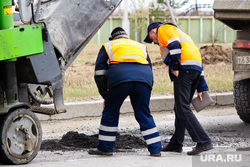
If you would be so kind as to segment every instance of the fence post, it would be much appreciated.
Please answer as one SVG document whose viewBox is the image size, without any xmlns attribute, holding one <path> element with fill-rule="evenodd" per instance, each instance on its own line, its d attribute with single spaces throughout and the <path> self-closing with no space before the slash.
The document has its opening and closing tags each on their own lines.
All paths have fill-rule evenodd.
<svg viewBox="0 0 250 167">
<path fill-rule="evenodd" d="M 216 19 L 212 18 L 212 43 L 216 42 L 215 41 L 215 20 Z"/>
<path fill-rule="evenodd" d="M 192 18 L 188 17 L 188 33 L 189 37 L 191 33 L 191 28 L 190 27 L 191 23 L 191 19 Z"/>
<path fill-rule="evenodd" d="M 137 15 L 135 18 L 135 41 L 137 41 L 137 26 L 138 22 L 137 19 Z"/>
<path fill-rule="evenodd" d="M 224 43 L 228 42 L 227 41 L 227 29 L 225 24 L 224 26 Z"/>
<path fill-rule="evenodd" d="M 204 18 L 200 17 L 200 43 L 203 43 L 203 19 Z"/>
</svg>

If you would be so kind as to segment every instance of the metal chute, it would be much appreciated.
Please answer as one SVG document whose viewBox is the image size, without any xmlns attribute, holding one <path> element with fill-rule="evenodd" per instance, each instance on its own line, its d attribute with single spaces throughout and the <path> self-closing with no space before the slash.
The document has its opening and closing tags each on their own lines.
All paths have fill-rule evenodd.
<svg viewBox="0 0 250 167">
<path fill-rule="evenodd" d="M 41 20 L 46 23 L 52 42 L 54 46 L 61 55 L 65 63 L 65 70 L 70 65 L 81 51 L 100 28 L 115 9 L 119 5 L 122 0 L 60 0 L 47 0 L 46 2 L 42 2 L 38 16 L 38 20 Z"/>
</svg>

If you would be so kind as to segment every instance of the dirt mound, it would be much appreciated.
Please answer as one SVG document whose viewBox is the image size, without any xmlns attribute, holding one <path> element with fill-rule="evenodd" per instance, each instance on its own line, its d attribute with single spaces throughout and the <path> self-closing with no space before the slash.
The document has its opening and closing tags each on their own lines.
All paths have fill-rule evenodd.
<svg viewBox="0 0 250 167">
<path fill-rule="evenodd" d="M 203 64 L 215 64 L 222 63 L 222 62 L 226 64 L 230 64 L 231 62 L 232 49 L 230 48 L 224 48 L 220 45 L 207 45 L 200 47 L 200 54 L 201 52 L 202 60 Z"/>
<path fill-rule="evenodd" d="M 98 134 L 89 136 L 84 134 L 79 134 L 78 132 L 70 131 L 63 135 L 63 136 L 61 140 L 47 140 L 43 141 L 41 146 L 41 150 L 49 151 L 64 150 L 62 151 L 75 150 L 79 150 L 83 149 L 96 148 L 98 140 Z M 118 132 L 116 139 L 114 150 L 117 151 L 120 149 L 129 149 L 140 148 L 144 148 L 147 146 L 145 142 L 142 138 L 129 134 L 119 134 Z"/>
<path fill-rule="evenodd" d="M 232 50 L 231 48 L 224 48 L 220 45 L 207 45 L 200 47 L 200 51 L 202 59 L 202 63 L 205 64 L 218 64 L 220 63 L 231 64 L 231 60 Z M 162 60 L 161 58 L 156 58 L 152 60 L 152 66 L 156 67 L 157 68 L 165 65 Z"/>
</svg>

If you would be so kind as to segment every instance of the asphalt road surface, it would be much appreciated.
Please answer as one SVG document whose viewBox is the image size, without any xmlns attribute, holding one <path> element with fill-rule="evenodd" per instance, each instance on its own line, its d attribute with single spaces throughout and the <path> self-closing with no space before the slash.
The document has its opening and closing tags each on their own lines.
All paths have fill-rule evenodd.
<svg viewBox="0 0 250 167">
<path fill-rule="evenodd" d="M 195 144 L 186 132 L 184 144 L 184 151 L 181 153 L 176 153 L 162 152 L 162 157 L 150 157 L 139 130 L 139 126 L 132 114 L 124 114 L 120 116 L 117 141 L 114 154 L 115 155 L 107 157 L 103 156 L 88 155 L 87 150 L 96 146 L 98 129 L 100 121 L 100 117 L 89 117 L 65 120 L 41 121 L 43 132 L 43 143 L 40 151 L 36 158 L 25 166 L 41 166 L 45 167 L 56 166 L 64 167 L 68 166 L 75 167 L 73 166 L 116 167 L 130 166 L 141 167 L 180 167 L 195 167 L 206 166 L 210 167 L 218 166 L 222 167 L 249 166 L 250 162 L 250 125 L 241 121 L 235 111 L 234 107 L 230 106 L 223 107 L 211 107 L 195 114 L 213 141 L 214 149 L 203 153 L 197 156 L 189 156 L 185 153 L 193 148 Z M 152 113 L 161 136 L 163 145 L 167 143 L 174 131 L 174 116 L 173 112 L 167 111 L 157 112 Z"/>
</svg>

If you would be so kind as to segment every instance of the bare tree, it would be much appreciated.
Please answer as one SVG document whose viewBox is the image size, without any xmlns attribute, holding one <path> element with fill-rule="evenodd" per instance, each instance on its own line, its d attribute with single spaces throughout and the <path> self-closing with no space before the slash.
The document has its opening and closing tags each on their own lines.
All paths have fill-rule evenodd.
<svg viewBox="0 0 250 167">
<path fill-rule="evenodd" d="M 169 22 L 170 20 L 170 15 L 169 11 L 167 7 L 166 0 L 152 0 L 152 2 L 150 4 L 150 14 L 149 16 L 150 22 L 156 21 L 163 22 Z M 174 9 L 182 7 L 184 5 L 190 1 L 188 0 L 169 0 L 169 2 L 170 6 Z"/>
<path fill-rule="evenodd" d="M 142 42 L 144 38 L 143 34 L 142 33 L 144 29 L 145 31 L 145 27 L 147 27 L 149 13 L 148 8 L 149 7 L 145 6 L 145 0 L 136 0 L 138 1 L 133 1 L 132 5 L 131 5 L 133 13 L 131 13 L 131 18 L 135 23 L 133 28 L 135 29 L 136 35 L 135 33 L 135 38 L 138 42 Z"/>
</svg>

